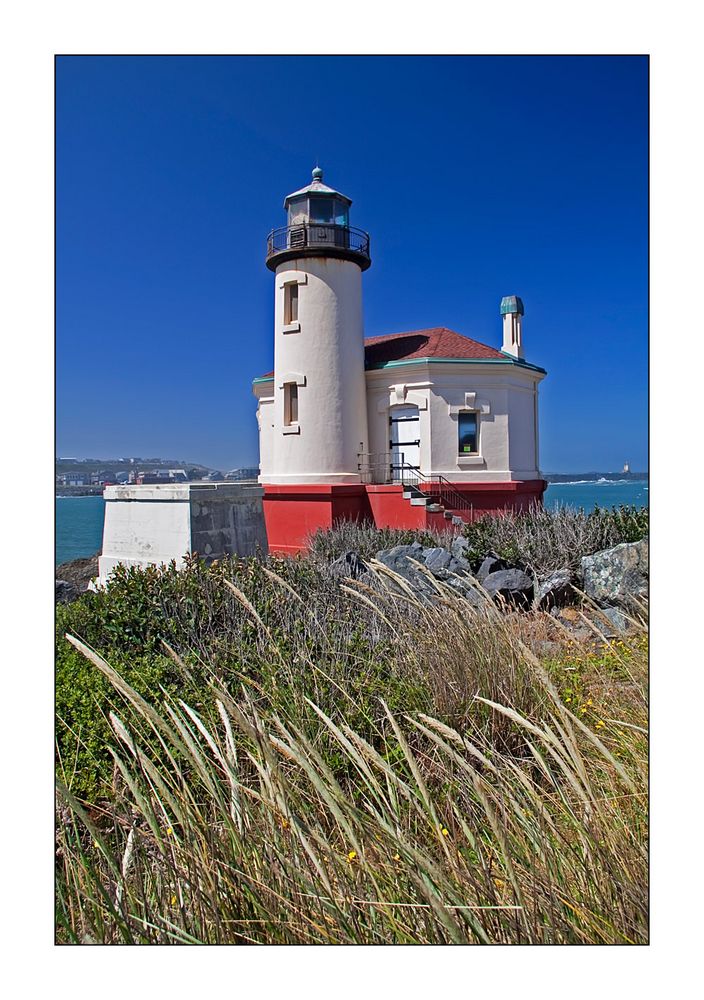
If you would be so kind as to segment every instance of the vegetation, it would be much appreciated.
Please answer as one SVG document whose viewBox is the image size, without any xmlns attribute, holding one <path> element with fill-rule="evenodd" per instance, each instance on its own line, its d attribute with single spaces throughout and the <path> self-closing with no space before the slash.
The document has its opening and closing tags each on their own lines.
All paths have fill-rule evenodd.
<svg viewBox="0 0 704 1000">
<path fill-rule="evenodd" d="M 485 516 L 464 527 L 464 535 L 470 543 L 469 558 L 479 562 L 489 550 L 507 561 L 531 565 L 537 573 L 547 573 L 564 567 L 577 570 L 583 557 L 624 542 L 636 542 L 648 536 L 649 509 L 623 505 L 615 508 L 596 508 L 589 513 L 566 506 L 550 510 L 537 506 L 527 512 Z"/>
<path fill-rule="evenodd" d="M 638 615 L 629 640 L 574 645 L 548 615 L 500 613 L 489 601 L 474 612 L 449 588 L 437 582 L 438 600 L 431 607 L 393 585 L 389 571 L 375 570 L 373 589 L 362 581 L 337 584 L 315 559 L 269 559 L 174 568 L 119 571 L 108 589 L 57 609 L 58 803 L 57 891 L 59 940 L 82 942 L 440 943 L 445 942 L 629 943 L 647 941 L 647 824 L 646 642 Z M 550 639 L 551 659 L 540 661 L 529 648 L 535 636 Z"/>
</svg>

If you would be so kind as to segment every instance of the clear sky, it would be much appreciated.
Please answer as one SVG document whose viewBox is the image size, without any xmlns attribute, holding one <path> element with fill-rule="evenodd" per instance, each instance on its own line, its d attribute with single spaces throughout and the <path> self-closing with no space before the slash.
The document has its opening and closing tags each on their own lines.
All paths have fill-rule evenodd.
<svg viewBox="0 0 704 1000">
<path fill-rule="evenodd" d="M 57 345 L 57 454 L 83 457 L 158 456 L 201 462 L 223 470 L 259 462 L 252 378 L 273 368 L 273 276 L 264 265 L 266 232 L 284 223 L 283 196 L 307 183 L 317 159 L 327 182 L 353 199 L 350 223 L 370 232 L 373 264 L 363 278 L 366 336 L 442 325 L 496 347 L 501 347 L 500 298 L 513 293 L 523 298 L 525 359 L 549 370 L 540 390 L 541 468 L 546 472 L 634 469 L 647 466 L 648 64 L 644 57 L 61 57 L 57 63 Z"/>
</svg>

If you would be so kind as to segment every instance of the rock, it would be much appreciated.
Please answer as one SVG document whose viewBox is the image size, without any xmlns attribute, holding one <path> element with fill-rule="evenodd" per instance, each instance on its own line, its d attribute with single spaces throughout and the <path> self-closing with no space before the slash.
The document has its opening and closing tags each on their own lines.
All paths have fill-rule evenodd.
<svg viewBox="0 0 704 1000">
<path fill-rule="evenodd" d="M 644 539 L 635 543 L 624 543 L 581 559 L 584 592 L 599 604 L 610 605 L 617 603 L 628 603 L 630 598 L 648 596 L 648 540 Z"/>
<path fill-rule="evenodd" d="M 482 582 L 484 589 L 493 597 L 499 596 L 506 601 L 519 607 L 529 607 L 532 602 L 534 587 L 532 578 L 523 571 L 516 569 L 505 569 L 489 573 Z"/>
<path fill-rule="evenodd" d="M 476 577 L 481 583 L 492 573 L 509 569 L 508 563 L 493 554 L 487 554 L 481 564 L 477 572 Z"/>
<path fill-rule="evenodd" d="M 434 592 L 433 588 L 431 583 L 411 560 L 418 562 L 423 562 L 423 547 L 419 542 L 415 542 L 410 545 L 400 545 L 388 550 L 381 550 L 377 552 L 376 557 L 381 563 L 404 578 L 419 594 L 426 595 Z"/>
<path fill-rule="evenodd" d="M 452 556 L 459 561 L 460 560 L 466 561 L 470 547 L 468 539 L 460 535 L 453 540 L 451 547 Z"/>
<path fill-rule="evenodd" d="M 449 569 L 450 565 L 453 561 L 453 557 L 449 551 L 441 547 L 436 547 L 432 548 L 424 548 L 422 554 L 423 562 L 430 572 L 438 579 L 444 580 L 449 577 Z"/>
<path fill-rule="evenodd" d="M 617 635 L 627 633 L 629 625 L 628 620 L 625 616 L 622 611 L 615 607 L 605 607 L 601 609 L 603 615 L 608 619 L 611 624 L 611 628 L 602 620 L 601 616 L 594 615 L 593 619 L 597 628 L 604 633 L 607 638 L 611 638 Z"/>
<path fill-rule="evenodd" d="M 357 579 L 367 572 L 367 566 L 357 552 L 353 551 L 346 551 L 332 563 L 329 568 L 331 575 L 336 578 L 348 578 Z"/>
<path fill-rule="evenodd" d="M 78 588 L 68 581 L 57 579 L 55 582 L 55 602 L 62 603 L 68 603 L 74 600 L 79 596 L 79 592 Z"/>
<path fill-rule="evenodd" d="M 415 542 L 409 545 L 399 545 L 387 550 L 381 550 L 376 553 L 376 558 L 389 568 L 396 572 L 402 573 L 410 568 L 409 558 L 417 560 L 422 560 L 423 547 L 419 542 Z"/>
<path fill-rule="evenodd" d="M 575 591 L 572 585 L 573 575 L 569 569 L 561 569 L 552 573 L 546 578 L 539 582 L 536 597 L 537 606 L 542 610 L 549 610 L 556 607 L 562 607 L 572 602 L 576 595 Z"/>
<path fill-rule="evenodd" d="M 457 591 L 462 597 L 466 599 L 470 606 L 477 608 L 483 605 L 486 600 L 469 581 L 460 577 L 454 577 L 448 580 L 448 586 Z"/>
</svg>

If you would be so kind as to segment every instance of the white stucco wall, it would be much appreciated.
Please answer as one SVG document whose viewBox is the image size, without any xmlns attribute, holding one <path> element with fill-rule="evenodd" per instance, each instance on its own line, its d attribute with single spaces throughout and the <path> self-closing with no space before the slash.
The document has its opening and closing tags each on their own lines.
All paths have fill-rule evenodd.
<svg viewBox="0 0 704 1000">
<path fill-rule="evenodd" d="M 274 412 L 274 401 L 273 388 L 274 384 L 273 379 L 270 381 L 254 383 L 254 394 L 258 400 L 257 419 L 259 430 L 259 452 L 260 456 L 259 471 L 259 480 L 262 481 L 271 473 L 273 460 Z"/>
<path fill-rule="evenodd" d="M 389 414 L 396 405 L 413 403 L 419 407 L 420 464 L 422 474 L 438 474 L 457 482 L 505 481 L 540 478 L 537 451 L 537 410 L 535 395 L 542 373 L 507 365 L 455 364 L 412 364 L 367 372 L 370 449 L 372 453 L 388 452 L 389 430 Z M 479 416 L 479 455 L 463 456 L 458 455 L 458 431 L 457 412 L 461 409 L 475 409 Z"/>
<path fill-rule="evenodd" d="M 253 555 L 259 550 L 266 551 L 267 545 L 263 516 L 261 488 L 238 483 L 184 483 L 171 485 L 113 486 L 105 488 L 105 514 L 102 551 L 99 561 L 99 582 L 103 585 L 116 565 L 138 566 L 157 565 L 174 561 L 180 566 L 186 553 L 195 552 L 209 560 L 229 555 Z"/>
<path fill-rule="evenodd" d="M 279 265 L 275 277 L 275 378 L 273 384 L 273 412 L 270 460 L 265 432 L 260 429 L 263 452 L 260 481 L 266 483 L 358 483 L 358 453 L 367 449 L 367 421 L 362 302 L 362 273 L 358 265 L 350 261 L 327 258 L 302 258 Z M 298 282 L 298 329 L 284 328 L 284 285 L 291 280 Z M 287 380 L 298 383 L 298 426 L 284 427 L 284 384 Z"/>
</svg>

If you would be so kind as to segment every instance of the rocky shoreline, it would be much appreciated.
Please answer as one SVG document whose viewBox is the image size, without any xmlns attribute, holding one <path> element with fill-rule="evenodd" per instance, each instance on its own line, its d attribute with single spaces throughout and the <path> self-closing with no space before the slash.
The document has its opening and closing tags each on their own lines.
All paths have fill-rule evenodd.
<svg viewBox="0 0 704 1000">
<path fill-rule="evenodd" d="M 98 575 L 98 562 L 99 552 L 90 557 L 73 560 L 59 565 L 55 568 L 55 602 L 67 603 L 75 599 L 88 589 L 89 582 Z"/>
</svg>

